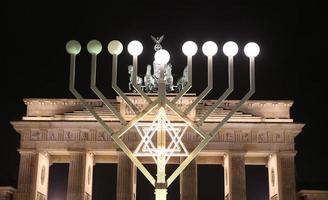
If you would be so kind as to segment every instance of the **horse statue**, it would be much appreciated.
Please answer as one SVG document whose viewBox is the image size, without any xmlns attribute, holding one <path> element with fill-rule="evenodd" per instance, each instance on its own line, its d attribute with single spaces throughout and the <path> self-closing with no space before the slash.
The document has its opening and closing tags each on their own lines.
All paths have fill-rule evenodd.
<svg viewBox="0 0 328 200">
<path fill-rule="evenodd" d="M 132 91 L 132 87 L 133 73 L 133 65 L 129 65 L 128 68 L 128 72 L 130 76 L 129 81 L 129 91 Z M 137 85 L 141 86 L 143 81 L 142 82 L 142 78 L 137 75 L 136 79 Z"/>
<path fill-rule="evenodd" d="M 167 92 L 171 92 L 174 91 L 174 80 L 172 74 L 172 65 L 170 64 L 168 64 L 165 66 L 164 79 L 166 82 L 166 88 Z"/>
<path fill-rule="evenodd" d="M 176 90 L 179 91 L 180 91 L 187 85 L 188 81 L 188 69 L 189 68 L 185 67 L 183 72 L 183 76 L 178 80 Z"/>
<path fill-rule="evenodd" d="M 155 80 L 151 73 L 151 65 L 147 65 L 147 69 L 146 74 L 144 77 L 144 88 L 145 92 L 153 92 L 155 88 Z"/>
</svg>

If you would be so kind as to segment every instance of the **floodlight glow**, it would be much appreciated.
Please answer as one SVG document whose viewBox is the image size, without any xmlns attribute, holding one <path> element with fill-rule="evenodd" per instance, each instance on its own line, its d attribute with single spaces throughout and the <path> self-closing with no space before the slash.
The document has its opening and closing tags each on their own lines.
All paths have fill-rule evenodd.
<svg viewBox="0 0 328 200">
<path fill-rule="evenodd" d="M 259 45 L 253 42 L 251 42 L 247 44 L 246 45 L 244 48 L 244 53 L 247 55 L 245 56 L 251 57 L 255 57 L 259 54 L 260 50 L 260 49 Z"/>
<path fill-rule="evenodd" d="M 67 42 L 66 45 L 66 49 L 67 53 L 71 54 L 72 55 L 77 55 L 81 50 L 81 46 L 79 42 L 75 40 L 71 40 Z"/>
<path fill-rule="evenodd" d="M 216 43 L 212 41 L 208 41 L 204 43 L 202 47 L 202 49 L 203 53 L 207 56 L 213 56 L 217 53 L 218 49 L 218 47 Z"/>
<path fill-rule="evenodd" d="M 196 54 L 198 49 L 198 48 L 195 42 L 191 41 L 188 41 L 184 43 L 182 47 L 182 49 L 183 53 L 187 56 L 192 56 Z"/>
<path fill-rule="evenodd" d="M 156 63 L 161 64 L 167 64 L 169 61 L 170 60 L 170 56 L 169 52 L 164 49 L 160 49 L 162 50 L 159 50 L 155 53 L 154 58 Z"/>
<path fill-rule="evenodd" d="M 107 47 L 109 53 L 113 55 L 117 55 L 121 54 L 123 50 L 123 46 L 121 42 L 117 40 L 113 40 L 110 42 L 109 43 Z"/>
<path fill-rule="evenodd" d="M 143 50 L 143 46 L 142 43 L 136 40 L 134 40 L 129 43 L 127 48 L 129 53 L 133 56 L 137 56 L 141 54 Z"/>
<path fill-rule="evenodd" d="M 223 47 L 223 51 L 226 56 L 235 56 L 238 52 L 239 49 L 237 44 L 235 42 L 231 41 L 227 42 L 226 42 Z"/>
<path fill-rule="evenodd" d="M 98 54 L 102 51 L 102 47 L 101 43 L 97 40 L 92 40 L 88 42 L 87 47 L 88 52 L 91 54 L 97 55 Z"/>
</svg>

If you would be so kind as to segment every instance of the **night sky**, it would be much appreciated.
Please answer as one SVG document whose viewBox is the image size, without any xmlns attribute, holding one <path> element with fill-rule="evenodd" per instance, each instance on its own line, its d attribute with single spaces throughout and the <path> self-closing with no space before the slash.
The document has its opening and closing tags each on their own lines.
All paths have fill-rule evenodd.
<svg viewBox="0 0 328 200">
<path fill-rule="evenodd" d="M 0 130 L 0 185 L 16 186 L 19 163 L 19 136 L 8 122 L 21 119 L 27 111 L 22 98 L 74 98 L 68 89 L 69 57 L 65 50 L 65 43 L 71 39 L 79 40 L 83 48 L 77 59 L 77 88 L 85 97 L 96 98 L 89 88 L 90 70 L 90 57 L 86 50 L 87 41 L 97 39 L 103 44 L 105 50 L 109 40 L 119 39 L 125 48 L 119 59 L 118 83 L 127 92 L 128 78 L 127 67 L 132 61 L 126 50 L 128 42 L 135 39 L 140 40 L 144 46 L 144 51 L 139 59 L 139 73 L 144 75 L 146 64 L 152 64 L 154 42 L 148 36 L 153 35 L 158 36 L 166 34 L 162 44 L 171 54 L 171 61 L 173 65 L 173 74 L 176 79 L 181 76 L 186 60 L 181 51 L 182 44 L 188 40 L 193 40 L 200 46 L 209 39 L 218 43 L 220 51 L 214 59 L 214 88 L 207 98 L 217 97 L 227 88 L 226 67 L 226 59 L 221 50 L 226 41 L 233 40 L 242 48 L 249 41 L 257 42 L 262 50 L 256 61 L 256 92 L 251 99 L 258 100 L 293 100 L 294 104 L 291 110 L 292 117 L 297 122 L 306 124 L 302 132 L 296 139 L 296 173 L 297 189 L 328 189 L 328 145 L 326 97 L 327 87 L 325 70 L 327 57 L 324 41 L 328 38 L 323 29 L 327 22 L 321 5 L 314 0 L 303 3 L 299 1 L 260 0 L 255 1 L 108 1 L 104 3 L 94 2 L 68 1 L 62 4 L 57 1 L 37 3 L 30 1 L 19 2 L 9 1 L 2 1 L 0 8 L 1 51 L 0 60 L 1 75 L 0 80 L 1 93 Z M 202 185 L 199 189 L 199 199 L 204 200 L 221 195 L 223 175 L 221 167 L 201 166 L 199 174 L 210 179 L 200 178 Z M 107 199 L 114 199 L 116 173 L 114 165 L 97 165 L 94 176 L 98 186 L 94 186 L 94 199 L 104 199 L 102 192 L 107 193 Z M 248 61 L 241 51 L 235 58 L 235 91 L 228 99 L 239 99 L 248 91 Z M 109 87 L 111 79 L 110 57 L 107 50 L 98 55 L 98 86 L 110 99 L 115 97 L 114 91 Z M 206 64 L 206 59 L 200 52 L 195 56 L 193 70 L 194 85 L 191 91 L 198 93 L 205 87 L 207 82 L 203 69 Z M 248 180 L 248 199 L 261 199 L 257 193 L 257 186 L 266 181 L 260 178 L 267 176 L 265 168 L 247 167 L 247 175 L 254 177 Z M 51 171 L 61 171 L 61 177 L 50 183 L 60 185 L 63 192 L 68 169 L 66 165 L 53 165 Z M 139 196 L 146 200 L 153 198 L 146 197 L 148 185 L 141 175 L 140 179 Z M 171 199 L 176 199 L 178 185 L 172 189 Z M 208 188 L 218 189 L 212 194 L 205 194 Z M 258 187 L 260 193 L 265 196 L 266 188 Z"/>
</svg>

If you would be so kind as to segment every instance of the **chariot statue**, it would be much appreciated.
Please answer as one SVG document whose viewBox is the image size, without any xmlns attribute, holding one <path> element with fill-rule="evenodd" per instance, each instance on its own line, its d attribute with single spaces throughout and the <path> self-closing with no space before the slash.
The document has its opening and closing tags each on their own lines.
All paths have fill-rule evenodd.
<svg viewBox="0 0 328 200">
<path fill-rule="evenodd" d="M 143 78 L 137 75 L 137 83 L 145 92 L 149 93 L 153 93 L 158 91 L 160 72 L 160 65 L 154 61 L 153 62 L 152 66 L 148 63 L 146 73 Z M 171 63 L 168 63 L 165 67 L 164 75 L 164 79 L 166 82 L 166 89 L 167 93 L 178 92 L 183 89 L 186 85 L 188 81 L 188 72 L 187 67 L 185 67 L 182 78 L 181 76 L 178 80 L 175 86 L 174 82 L 174 78 L 172 74 L 172 68 L 173 68 Z M 164 35 L 157 37 L 151 35 L 152 40 L 155 42 L 154 48 L 155 52 L 163 48 L 162 47 L 161 43 L 164 39 Z M 128 72 L 130 76 L 129 89 L 129 91 L 135 92 L 132 86 L 133 66 L 129 64 L 128 68 Z M 151 71 L 151 70 L 153 67 L 153 75 Z"/>
</svg>

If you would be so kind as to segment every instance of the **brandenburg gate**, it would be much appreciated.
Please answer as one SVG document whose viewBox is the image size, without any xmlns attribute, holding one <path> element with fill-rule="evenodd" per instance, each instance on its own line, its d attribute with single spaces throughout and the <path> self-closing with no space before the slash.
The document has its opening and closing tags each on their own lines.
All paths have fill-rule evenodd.
<svg viewBox="0 0 328 200">
<path fill-rule="evenodd" d="M 18 187 L 16 194 L 16 200 L 47 199 L 49 167 L 52 163 L 69 163 L 68 191 L 67 195 L 68 199 L 91 199 L 92 193 L 92 184 L 93 166 L 98 163 L 117 163 L 117 200 L 131 200 L 136 198 L 136 168 L 129 159 L 117 146 L 90 114 L 87 110 L 82 107 L 78 100 L 68 99 L 24 99 L 28 111 L 22 121 L 16 121 L 12 123 L 17 132 L 21 134 L 21 145 L 19 150 L 21 157 L 19 172 Z M 206 164 L 219 164 L 224 166 L 225 192 L 226 196 L 231 195 L 231 199 L 246 199 L 245 165 L 265 165 L 268 170 L 270 200 L 285 199 L 291 200 L 296 198 L 294 157 L 296 153 L 294 149 L 294 137 L 301 132 L 303 124 L 294 123 L 290 116 L 291 101 L 247 101 L 240 110 L 230 120 L 220 132 L 185 170 L 180 176 L 180 186 L 181 200 L 191 200 L 197 198 L 197 165 Z M 88 104 L 96 109 L 109 125 L 115 130 L 118 122 L 114 115 L 105 109 L 102 102 L 98 100 L 87 100 Z M 209 129 L 213 126 L 213 122 L 220 121 L 225 114 L 238 101 L 225 101 L 223 107 L 219 108 L 205 121 L 204 126 Z M 120 99 L 110 100 L 128 120 L 132 117 L 130 108 Z M 187 149 L 192 149 L 199 140 L 196 135 L 187 130 L 182 139 Z M 204 100 L 191 112 L 190 117 L 197 120 L 204 110 L 212 104 L 212 100 Z M 139 138 L 136 130 L 132 130 L 123 140 L 132 148 L 137 146 Z M 195 97 L 190 95 L 184 98 L 178 103 L 182 106 L 190 104 Z M 131 96 L 132 100 L 138 107 L 143 106 L 144 102 L 140 97 Z M 151 159 L 143 158 L 142 163 L 154 163 Z M 180 159 L 171 159 L 169 163 L 179 163 Z M 145 121 L 151 121 L 151 115 Z"/>
<path fill-rule="evenodd" d="M 203 99 L 213 88 L 213 56 L 219 51 L 216 43 L 209 41 L 204 43 L 202 47 L 203 54 L 207 56 L 207 87 L 199 95 L 187 93 L 192 86 L 192 59 L 198 49 L 197 44 L 189 40 L 182 45 L 182 50 L 187 59 L 187 64 L 180 79 L 174 81 L 169 52 L 162 48 L 161 44 L 163 37 L 153 37 L 155 51 L 153 64 L 147 66 L 147 71 L 143 78 L 138 75 L 138 56 L 144 51 L 140 41 L 132 40 L 126 48 L 132 57 L 132 65 L 127 67 L 130 75 L 129 92 L 123 92 L 117 84 L 118 55 L 123 51 L 123 44 L 116 40 L 111 41 L 107 48 L 112 57 L 112 87 L 118 95 L 115 99 L 107 99 L 96 85 L 96 76 L 97 56 L 102 50 L 101 42 L 92 39 L 87 45 L 87 49 L 91 56 L 91 76 L 90 87 L 99 99 L 86 99 L 75 89 L 75 77 L 76 57 L 81 49 L 80 42 L 73 40 L 69 41 L 65 47 L 70 56 L 69 89 L 76 99 L 24 99 L 28 111 L 22 119 L 11 123 L 20 136 L 20 161 L 18 185 L 14 200 L 47 200 L 48 190 L 49 166 L 54 163 L 69 163 L 67 200 L 92 200 L 93 166 L 98 163 L 117 163 L 117 183 L 116 194 L 117 200 L 136 200 L 137 170 L 141 172 L 154 187 L 155 200 L 167 200 L 167 189 L 176 178 L 180 178 L 180 200 L 197 200 L 197 165 L 214 164 L 224 166 L 224 199 L 229 200 L 246 200 L 246 187 L 245 165 L 266 165 L 268 172 L 269 200 L 296 200 L 294 159 L 296 152 L 294 148 L 294 139 L 302 130 L 304 124 L 295 123 L 290 116 L 291 101 L 275 101 L 249 100 L 255 91 L 255 58 L 260 52 L 259 46 L 253 42 L 246 44 L 244 51 L 249 60 L 249 90 L 241 100 L 225 100 L 234 89 L 234 79 L 233 58 L 238 52 L 238 45 L 231 40 L 223 45 L 223 53 L 227 56 L 228 70 L 228 89 L 217 99 Z M 146 162 L 156 164 L 157 170 L 155 177 L 145 167 Z M 166 174 L 166 164 L 177 164 L 178 166 L 172 174 Z"/>
</svg>

